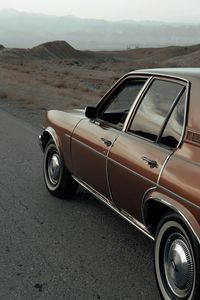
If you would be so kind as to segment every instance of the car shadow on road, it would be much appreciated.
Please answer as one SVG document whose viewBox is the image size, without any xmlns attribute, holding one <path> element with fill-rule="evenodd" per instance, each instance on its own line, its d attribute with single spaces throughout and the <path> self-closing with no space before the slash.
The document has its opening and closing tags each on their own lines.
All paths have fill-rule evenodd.
<svg viewBox="0 0 200 300">
<path fill-rule="evenodd" d="M 153 261 L 153 255 L 154 243 L 140 232 L 99 201 L 83 188 L 79 188 L 76 194 L 71 200 L 66 203 L 67 209 L 73 213 L 75 230 L 79 246 L 79 253 L 81 260 L 79 272 L 87 277 L 92 278 L 94 285 L 98 291 L 99 299 L 160 299 L 154 276 Z M 80 231 L 77 234 L 76 230 Z"/>
</svg>

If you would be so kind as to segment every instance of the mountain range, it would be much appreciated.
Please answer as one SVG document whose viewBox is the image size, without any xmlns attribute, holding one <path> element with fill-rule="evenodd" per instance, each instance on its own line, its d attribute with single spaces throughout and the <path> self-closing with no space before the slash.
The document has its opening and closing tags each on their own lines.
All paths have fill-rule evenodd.
<svg viewBox="0 0 200 300">
<path fill-rule="evenodd" d="M 23 12 L 10 9 L 0 11 L 0 43 L 8 48 L 30 48 L 47 41 L 60 40 L 65 40 L 74 47 L 81 50 L 114 50 L 131 49 L 149 47 L 160 47 L 174 45 L 179 45 L 179 46 L 196 44 L 200 44 L 200 23 L 193 24 L 156 22 L 148 21 L 143 22 L 129 21 L 117 21 L 113 22 L 104 20 L 90 19 L 84 19 L 72 16 L 65 16 L 61 17 L 57 16 Z"/>
</svg>

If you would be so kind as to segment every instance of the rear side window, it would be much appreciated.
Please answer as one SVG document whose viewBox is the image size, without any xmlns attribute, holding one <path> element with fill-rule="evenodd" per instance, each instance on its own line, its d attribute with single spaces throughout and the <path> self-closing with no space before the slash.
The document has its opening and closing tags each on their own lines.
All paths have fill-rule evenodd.
<svg viewBox="0 0 200 300">
<path fill-rule="evenodd" d="M 167 130 L 169 131 L 170 125 L 166 124 L 166 120 L 171 116 L 170 124 L 173 123 L 172 119 L 178 119 L 178 115 L 181 116 L 178 113 L 178 109 L 181 110 L 180 107 L 177 107 L 175 112 L 175 104 L 182 95 L 185 88 L 186 87 L 182 85 L 171 81 L 161 80 L 155 79 L 146 93 L 141 102 L 137 110 L 129 129 L 130 132 L 154 142 L 158 142 L 160 134 L 163 133 L 160 143 L 164 141 L 166 136 L 168 135 Z M 166 131 L 163 131 L 163 129 L 166 125 Z M 181 129 L 176 129 L 179 131 Z M 165 142 L 162 144 L 166 144 Z"/>
<path fill-rule="evenodd" d="M 162 134 L 159 140 L 158 141 L 159 143 L 171 148 L 175 148 L 178 144 L 181 138 L 183 129 L 184 121 L 185 104 L 186 96 L 186 92 L 184 92 L 175 106 L 171 114 Z"/>
</svg>

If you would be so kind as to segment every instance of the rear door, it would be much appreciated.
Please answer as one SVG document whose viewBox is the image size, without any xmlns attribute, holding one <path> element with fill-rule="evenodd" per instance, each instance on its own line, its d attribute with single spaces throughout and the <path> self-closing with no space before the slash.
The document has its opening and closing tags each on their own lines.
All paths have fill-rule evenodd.
<svg viewBox="0 0 200 300">
<path fill-rule="evenodd" d="M 151 83 L 148 89 L 142 98 L 138 102 L 133 109 L 131 120 L 127 124 L 125 130 L 119 135 L 109 153 L 108 160 L 108 170 L 110 186 L 113 200 L 116 205 L 127 215 L 136 219 L 142 222 L 141 207 L 141 203 L 146 191 L 156 186 L 160 174 L 165 163 L 178 145 L 182 135 L 185 106 L 185 95 L 186 85 L 184 82 L 161 78 L 153 78 Z"/>
</svg>

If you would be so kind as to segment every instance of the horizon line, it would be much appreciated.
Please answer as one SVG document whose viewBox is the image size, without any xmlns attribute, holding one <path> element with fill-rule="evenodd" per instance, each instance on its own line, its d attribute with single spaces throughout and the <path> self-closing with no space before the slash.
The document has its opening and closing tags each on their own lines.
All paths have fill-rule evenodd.
<svg viewBox="0 0 200 300">
<path fill-rule="evenodd" d="M 70 17 L 78 19 L 87 20 L 94 20 L 107 22 L 114 23 L 122 22 L 123 23 L 155 23 L 174 24 L 192 24 L 190 25 L 196 24 L 200 24 L 200 21 L 196 20 L 197 21 L 192 20 L 194 21 L 187 20 L 189 21 L 177 21 L 171 20 L 147 19 L 120 19 L 116 20 L 94 17 L 81 17 L 68 13 L 70 14 L 61 15 L 48 13 L 42 12 L 35 12 L 27 10 L 21 10 L 14 8 L 9 7 L 5 8 L 0 8 L 0 12 L 7 11 L 11 11 L 19 13 L 23 13 L 27 14 L 38 15 L 44 16 L 61 18 Z"/>
</svg>

